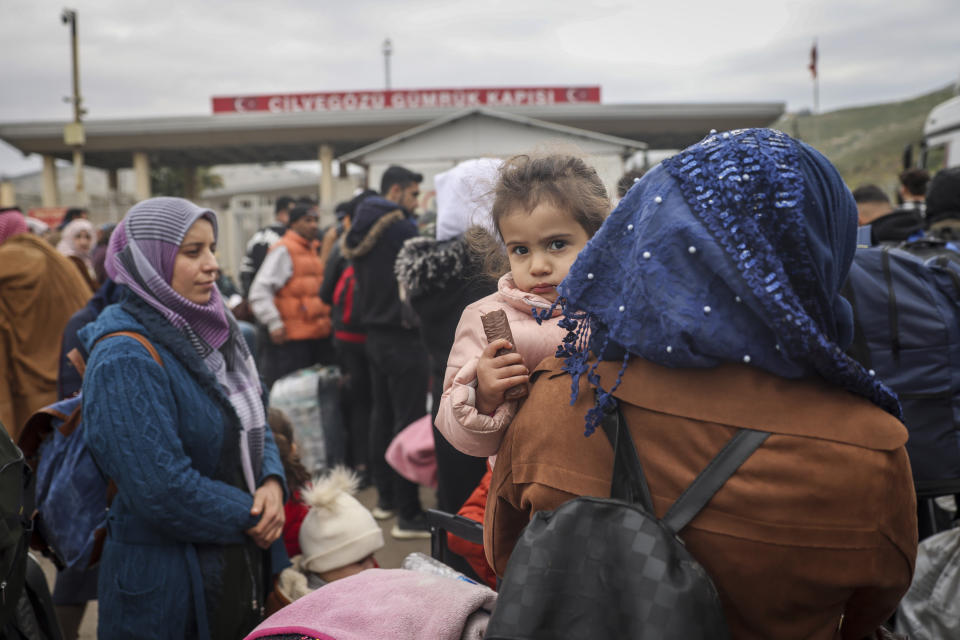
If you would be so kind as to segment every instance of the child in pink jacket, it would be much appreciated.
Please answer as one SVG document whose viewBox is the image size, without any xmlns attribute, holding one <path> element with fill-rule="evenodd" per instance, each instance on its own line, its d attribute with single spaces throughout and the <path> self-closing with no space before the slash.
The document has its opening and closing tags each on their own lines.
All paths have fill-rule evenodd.
<svg viewBox="0 0 960 640">
<path fill-rule="evenodd" d="M 587 241 L 599 229 L 611 206 L 604 187 L 595 170 L 575 156 L 563 155 L 536 157 L 522 155 L 510 159 L 501 167 L 491 212 L 497 242 L 483 248 L 488 254 L 488 264 L 502 263 L 505 249 L 510 271 L 500 276 L 498 291 L 464 308 L 448 359 L 436 426 L 452 445 L 467 455 L 494 456 L 517 409 L 517 401 L 505 401 L 504 392 L 515 385 L 528 383 L 529 374 L 544 358 L 553 356 L 567 332 L 559 327 L 559 307 L 539 325 L 532 312 L 550 309 L 557 297 L 557 288 Z M 510 324 L 517 352 L 495 357 L 497 350 L 511 346 L 504 338 L 487 344 L 480 316 L 498 309 L 504 310 Z"/>
</svg>

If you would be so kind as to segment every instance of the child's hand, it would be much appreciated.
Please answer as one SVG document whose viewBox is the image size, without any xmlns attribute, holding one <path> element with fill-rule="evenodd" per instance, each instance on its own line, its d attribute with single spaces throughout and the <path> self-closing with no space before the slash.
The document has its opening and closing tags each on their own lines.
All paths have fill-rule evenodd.
<svg viewBox="0 0 960 640">
<path fill-rule="evenodd" d="M 481 414 L 491 415 L 504 400 L 504 392 L 514 386 L 527 383 L 529 379 L 529 370 L 524 366 L 522 356 L 518 353 L 510 353 L 497 357 L 495 355 L 499 349 L 508 349 L 512 346 L 509 341 L 501 338 L 488 344 L 482 353 L 477 366 L 477 382 L 476 408 Z"/>
</svg>

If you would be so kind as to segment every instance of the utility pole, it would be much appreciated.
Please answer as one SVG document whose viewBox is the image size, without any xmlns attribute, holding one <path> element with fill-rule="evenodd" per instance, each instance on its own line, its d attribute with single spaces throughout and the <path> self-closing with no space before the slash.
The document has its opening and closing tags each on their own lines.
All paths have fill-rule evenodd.
<svg viewBox="0 0 960 640">
<path fill-rule="evenodd" d="M 388 92 L 391 88 L 390 71 L 390 59 L 393 49 L 391 40 L 388 38 L 384 40 L 382 47 L 382 52 L 384 57 L 385 71 L 385 87 Z"/>
<path fill-rule="evenodd" d="M 73 147 L 73 160 L 75 172 L 75 190 L 78 194 L 82 194 L 84 190 L 83 166 L 84 162 L 83 146 L 85 142 L 85 135 L 82 123 L 82 117 L 86 112 L 82 105 L 82 99 L 80 95 L 77 26 L 77 14 L 76 10 L 64 8 L 61 14 L 62 23 L 69 26 L 71 34 L 72 68 L 72 98 L 66 99 L 73 103 L 73 122 L 67 125 L 64 130 L 64 143 Z"/>
</svg>

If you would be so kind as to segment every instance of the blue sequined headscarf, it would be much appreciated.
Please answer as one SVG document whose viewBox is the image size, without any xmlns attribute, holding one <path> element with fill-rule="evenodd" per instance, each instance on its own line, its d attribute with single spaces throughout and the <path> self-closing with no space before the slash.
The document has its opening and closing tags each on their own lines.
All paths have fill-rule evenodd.
<svg viewBox="0 0 960 640">
<path fill-rule="evenodd" d="M 776 130 L 749 129 L 713 134 L 649 171 L 629 192 L 580 254 L 559 289 L 565 316 L 560 325 L 572 331 L 558 354 L 566 358 L 564 368 L 573 375 L 573 400 L 583 374 L 598 388 L 598 407 L 616 389 L 602 390 L 590 351 L 608 360 L 637 356 L 672 368 L 709 368 L 724 362 L 742 362 L 791 379 L 814 375 L 867 398 L 899 418 L 900 408 L 895 394 L 844 352 L 853 337 L 852 307 L 838 294 L 853 260 L 858 215 L 852 196 L 834 167 L 820 153 Z M 597 407 L 587 416 L 587 435 L 599 424 L 600 411 Z"/>
</svg>

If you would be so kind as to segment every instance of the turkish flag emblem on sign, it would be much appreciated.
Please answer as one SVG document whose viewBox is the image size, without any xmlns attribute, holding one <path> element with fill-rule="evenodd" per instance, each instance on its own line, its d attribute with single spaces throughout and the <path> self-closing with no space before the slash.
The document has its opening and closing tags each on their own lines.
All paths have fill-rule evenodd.
<svg viewBox="0 0 960 640">
<path fill-rule="evenodd" d="M 595 99 L 591 100 L 591 91 L 587 88 L 567 89 L 567 102 L 577 102 L 596 101 Z"/>
<path fill-rule="evenodd" d="M 257 111 L 259 106 L 257 98 L 253 97 L 239 97 L 234 100 L 234 108 L 236 112 Z"/>
</svg>

